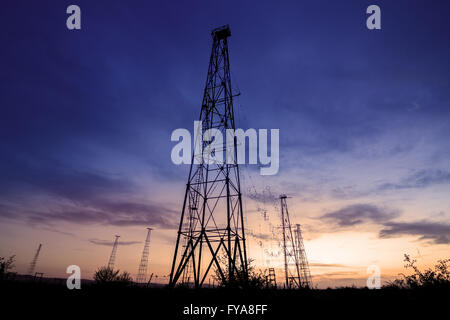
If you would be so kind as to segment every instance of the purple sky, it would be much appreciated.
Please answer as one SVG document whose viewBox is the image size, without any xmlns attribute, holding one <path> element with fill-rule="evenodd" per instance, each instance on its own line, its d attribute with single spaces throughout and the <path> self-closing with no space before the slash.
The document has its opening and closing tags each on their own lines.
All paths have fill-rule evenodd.
<svg viewBox="0 0 450 320">
<path fill-rule="evenodd" d="M 231 26 L 230 53 L 233 86 L 242 93 L 235 103 L 237 125 L 241 128 L 280 128 L 280 171 L 276 177 L 259 178 L 257 167 L 245 167 L 244 182 L 247 190 L 253 182 L 260 191 L 269 185 L 275 196 L 282 192 L 293 196 L 292 206 L 305 227 L 305 238 L 316 239 L 325 234 L 369 231 L 378 241 L 407 236 L 418 246 L 434 246 L 444 253 L 450 242 L 450 124 L 450 4 L 444 1 L 376 1 L 382 11 L 382 30 L 370 31 L 365 27 L 367 1 L 260 1 L 256 2 L 166 1 L 74 1 L 2 1 L 0 16 L 1 65 L 0 78 L 0 226 L 1 236 L 0 255 L 15 252 L 25 266 L 41 236 L 48 241 L 53 238 L 69 242 L 76 238 L 81 249 L 110 241 L 114 233 L 143 229 L 143 233 L 123 241 L 143 241 L 147 225 L 162 230 L 157 238 L 171 249 L 189 167 L 172 165 L 170 133 L 177 128 L 191 128 L 199 112 L 211 43 L 210 29 L 226 24 Z M 65 9 L 70 4 L 80 5 L 82 13 L 82 31 L 69 31 L 65 26 Z M 256 229 L 255 211 L 258 203 L 246 196 L 249 210 L 249 228 Z M 17 239 L 27 231 L 34 236 L 18 245 Z M 106 232 L 102 239 L 91 233 L 93 229 Z M 159 260 L 163 271 L 169 264 L 165 256 Z M 400 264 L 403 247 L 398 247 Z M 324 259 L 313 254 L 318 263 Z"/>
</svg>

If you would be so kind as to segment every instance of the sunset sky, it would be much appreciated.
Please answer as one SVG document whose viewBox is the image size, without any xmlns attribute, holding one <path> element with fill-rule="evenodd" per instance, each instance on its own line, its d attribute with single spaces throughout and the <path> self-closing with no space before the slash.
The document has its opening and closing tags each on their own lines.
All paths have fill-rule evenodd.
<svg viewBox="0 0 450 320">
<path fill-rule="evenodd" d="M 43 246 L 36 270 L 48 276 L 64 277 L 67 265 L 80 265 L 83 278 L 91 278 L 96 268 L 107 264 L 115 233 L 121 236 L 115 266 L 136 276 L 147 227 L 154 228 L 151 240 L 149 272 L 158 275 L 157 282 L 167 282 L 189 167 L 173 165 L 169 154 L 175 143 L 170 141 L 171 132 L 179 127 L 191 130 L 200 110 L 211 45 L 211 29 L 229 23 L 232 35 L 229 41 L 232 83 L 241 96 L 234 102 L 238 128 L 280 128 L 280 170 L 276 176 L 260 176 L 258 166 L 245 165 L 241 168 L 244 211 L 249 237 L 249 254 L 258 268 L 276 267 L 278 276 L 282 276 L 282 260 L 275 237 L 280 223 L 278 195 L 286 193 L 292 222 L 301 224 L 315 286 L 365 285 L 368 265 L 378 265 L 384 282 L 403 271 L 403 253 L 417 258 L 421 267 L 431 267 L 438 259 L 449 258 L 450 240 L 450 2 L 444 1 L 262 1 L 252 4 L 241 1 L 28 1 L 6 0 L 0 4 L 0 36 L 0 256 L 17 255 L 16 271 L 24 274 L 40 242 Z M 70 32 L 66 27 L 66 7 L 72 3 L 81 6 L 82 30 Z M 382 30 L 366 29 L 366 7 L 378 3 L 382 13 Z M 265 222 L 259 209 L 267 209 L 268 218 Z"/>
</svg>

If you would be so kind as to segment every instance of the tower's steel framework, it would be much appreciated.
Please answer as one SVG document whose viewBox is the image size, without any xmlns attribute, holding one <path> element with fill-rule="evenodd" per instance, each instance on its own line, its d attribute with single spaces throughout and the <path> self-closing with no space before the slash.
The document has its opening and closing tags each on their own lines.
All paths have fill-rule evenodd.
<svg viewBox="0 0 450 320">
<path fill-rule="evenodd" d="M 297 253 L 295 249 L 295 241 L 293 232 L 291 226 L 289 214 L 286 201 L 287 197 L 286 195 L 280 195 L 281 209 L 282 228 L 283 254 L 284 258 L 285 280 L 285 288 L 291 288 L 300 287 L 300 269 L 297 257 Z"/>
<path fill-rule="evenodd" d="M 296 228 L 294 231 L 295 235 L 297 255 L 299 260 L 301 277 L 300 279 L 300 283 L 301 287 L 307 287 L 311 288 L 312 286 L 312 281 L 308 262 L 305 249 L 304 246 L 303 239 L 301 231 L 301 226 L 300 224 L 296 224 Z"/>
<path fill-rule="evenodd" d="M 203 152 L 196 154 L 198 143 L 194 147 L 194 152 L 188 178 L 170 276 L 170 283 L 173 287 L 178 281 L 189 279 L 190 283 L 196 287 L 201 287 L 213 267 L 223 283 L 231 285 L 240 282 L 245 282 L 248 277 L 247 257 L 244 230 L 244 222 L 240 184 L 239 168 L 237 162 L 237 138 L 233 136 L 231 149 L 234 156 L 231 161 L 211 164 L 207 161 L 203 161 Z M 226 129 L 235 129 L 232 88 L 231 83 L 228 44 L 228 37 L 232 35 L 228 26 L 223 26 L 212 31 L 213 42 L 207 77 L 199 119 L 202 123 L 202 132 L 206 133 L 208 129 L 216 129 L 220 131 L 223 137 L 227 137 Z M 203 150 L 209 146 L 210 141 L 195 141 L 201 144 Z M 223 146 L 214 146 L 219 149 Z"/>
<path fill-rule="evenodd" d="M 286 288 L 295 288 L 310 287 L 312 284 L 311 277 L 301 234 L 300 225 L 297 224 L 297 228 L 293 231 L 290 219 L 286 200 L 288 196 L 284 195 L 280 195 L 281 209 L 283 250 L 285 271 L 285 284 Z"/>
<path fill-rule="evenodd" d="M 137 274 L 136 282 L 140 283 L 144 283 L 146 281 L 148 262 L 150 243 L 150 239 L 152 228 L 147 228 L 148 231 L 147 234 L 143 251 L 138 271 L 138 276 Z"/>
<path fill-rule="evenodd" d="M 118 245 L 118 240 L 120 236 L 118 235 L 116 235 L 111 254 L 109 260 L 108 264 L 108 268 L 112 270 L 114 267 L 116 256 L 117 249 Z"/>
<path fill-rule="evenodd" d="M 39 244 L 38 248 L 33 259 L 30 264 L 28 271 L 28 274 L 33 275 L 37 262 L 42 246 L 42 244 Z"/>
</svg>

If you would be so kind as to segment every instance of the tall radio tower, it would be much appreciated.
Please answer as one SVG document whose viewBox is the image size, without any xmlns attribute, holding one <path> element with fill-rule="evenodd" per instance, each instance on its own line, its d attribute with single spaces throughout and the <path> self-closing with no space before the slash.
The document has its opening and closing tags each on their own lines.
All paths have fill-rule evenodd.
<svg viewBox="0 0 450 320">
<path fill-rule="evenodd" d="M 246 282 L 248 277 L 247 257 L 244 230 L 244 223 L 240 185 L 239 169 L 236 158 L 237 152 L 237 142 L 234 136 L 233 147 L 234 159 L 221 163 L 208 164 L 209 161 L 203 161 L 203 152 L 195 154 L 198 144 L 194 145 L 194 152 L 187 182 L 170 277 L 170 285 L 174 286 L 187 269 L 192 276 L 194 287 L 201 287 L 213 266 L 221 280 L 222 283 L 230 285 L 237 281 Z M 226 129 L 235 129 L 233 98 L 231 83 L 228 47 L 228 39 L 231 35 L 228 25 L 213 30 L 211 34 L 213 41 L 207 77 L 199 119 L 202 123 L 202 132 L 206 133 L 208 129 L 217 129 L 226 137 Z M 209 146 L 210 141 L 195 141 L 201 145 L 203 150 Z"/>
<path fill-rule="evenodd" d="M 114 242 L 112 251 L 109 259 L 108 266 L 109 269 L 113 270 L 114 268 L 115 261 L 118 244 L 118 240 L 120 236 L 118 235 L 115 236 L 115 240 Z"/>
<path fill-rule="evenodd" d="M 136 282 L 140 283 L 144 283 L 146 281 L 147 271 L 149 253 L 150 241 L 150 237 L 152 228 L 147 228 L 148 231 L 147 234 L 143 251 L 138 271 L 138 276 L 137 274 Z"/>
<path fill-rule="evenodd" d="M 37 262 L 42 246 L 42 244 L 39 244 L 38 248 L 33 259 L 30 264 L 28 271 L 28 274 L 33 275 Z"/>
</svg>

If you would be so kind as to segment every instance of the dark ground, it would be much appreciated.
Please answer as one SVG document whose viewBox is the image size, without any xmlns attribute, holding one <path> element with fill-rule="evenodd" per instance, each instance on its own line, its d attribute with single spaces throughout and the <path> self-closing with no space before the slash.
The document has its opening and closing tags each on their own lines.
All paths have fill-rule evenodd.
<svg viewBox="0 0 450 320">
<path fill-rule="evenodd" d="M 37 318 L 54 318 L 79 317 L 120 318 L 127 319 L 138 316 L 148 319 L 283 319 L 300 319 L 308 317 L 321 318 L 338 317 L 355 318 L 380 316 L 384 318 L 401 317 L 416 315 L 420 312 L 424 312 L 427 320 L 434 314 L 440 313 L 444 318 L 448 318 L 450 298 L 449 289 L 429 289 L 411 290 L 385 289 L 375 290 L 350 288 L 319 290 L 265 290 L 189 289 L 178 289 L 112 286 L 101 287 L 92 283 L 82 283 L 81 290 L 69 290 L 62 281 L 47 282 L 46 281 L 0 281 L 2 314 L 9 310 L 16 319 L 30 313 Z M 227 304 L 243 305 L 266 304 L 268 311 L 263 315 L 226 315 Z M 183 315 L 183 308 L 192 304 L 196 306 L 216 306 L 225 312 L 218 312 L 214 318 L 209 315 Z"/>
</svg>

